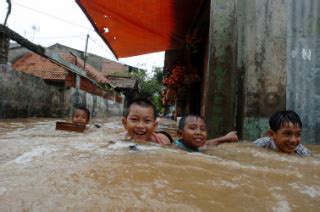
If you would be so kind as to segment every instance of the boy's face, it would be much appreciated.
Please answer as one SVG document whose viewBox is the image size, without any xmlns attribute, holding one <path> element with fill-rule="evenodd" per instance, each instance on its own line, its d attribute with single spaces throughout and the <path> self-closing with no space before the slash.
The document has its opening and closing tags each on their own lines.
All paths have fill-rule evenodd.
<svg viewBox="0 0 320 212">
<path fill-rule="evenodd" d="M 157 124 L 154 118 L 153 109 L 152 107 L 144 107 L 137 105 L 134 104 L 130 106 L 128 116 L 123 118 L 122 121 L 123 125 L 127 131 L 129 136 L 131 137 L 131 139 L 142 141 L 151 141 L 151 136 L 152 134 L 155 130 Z"/>
<path fill-rule="evenodd" d="M 180 129 L 178 132 L 181 137 L 182 135 L 183 141 L 184 139 L 184 144 L 190 148 L 195 149 L 204 145 L 206 141 L 207 137 L 207 133 L 205 121 L 200 118 L 190 116 L 192 117 L 187 117 L 185 121 L 185 125 L 182 131 Z"/>
<path fill-rule="evenodd" d="M 268 132 L 269 136 L 273 139 L 277 147 L 278 147 L 280 151 L 290 154 L 295 152 L 296 147 L 300 144 L 301 138 L 301 133 L 302 129 L 297 125 L 295 125 L 291 122 L 285 122 L 280 128 L 277 132 L 271 131 L 271 130 Z"/>
<path fill-rule="evenodd" d="M 77 108 L 73 115 L 72 120 L 73 123 L 80 125 L 85 125 L 89 123 L 89 119 L 88 115 L 85 111 L 78 109 Z"/>
</svg>

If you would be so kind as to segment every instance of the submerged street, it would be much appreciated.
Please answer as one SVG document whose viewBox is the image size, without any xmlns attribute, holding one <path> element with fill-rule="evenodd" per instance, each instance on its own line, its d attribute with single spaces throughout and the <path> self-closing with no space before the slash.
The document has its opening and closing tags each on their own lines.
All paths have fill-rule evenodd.
<svg viewBox="0 0 320 212">
<path fill-rule="evenodd" d="M 57 211 L 130 210 L 160 210 L 193 211 L 223 210 L 244 211 L 268 211 L 272 210 L 283 211 L 300 211 L 306 209 L 316 212 L 319 208 L 320 186 L 320 146 L 307 145 L 314 154 L 314 157 L 304 158 L 277 153 L 254 147 L 249 143 L 240 142 L 211 147 L 205 153 L 188 153 L 168 147 L 161 147 L 156 144 L 139 144 L 134 148 L 129 147 L 135 144 L 122 140 L 124 131 L 120 121 L 120 117 L 109 117 L 104 119 L 95 119 L 90 122 L 100 124 L 102 128 L 91 128 L 82 133 L 78 133 L 54 130 L 57 119 L 44 119 L 36 118 L 3 120 L 0 125 L 0 211 L 44 211 L 53 210 Z M 174 123 L 168 120 L 159 126 L 163 129 L 168 128 L 172 130 Z"/>
</svg>

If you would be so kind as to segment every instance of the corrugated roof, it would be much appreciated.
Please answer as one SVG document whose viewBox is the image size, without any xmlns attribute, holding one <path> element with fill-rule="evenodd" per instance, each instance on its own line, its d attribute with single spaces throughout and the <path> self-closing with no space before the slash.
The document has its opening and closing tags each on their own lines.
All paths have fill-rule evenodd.
<svg viewBox="0 0 320 212">
<path fill-rule="evenodd" d="M 101 72 L 105 75 L 111 75 L 117 73 L 123 73 L 128 71 L 128 67 L 123 64 L 119 63 L 109 60 L 104 60 L 101 65 Z"/>
<path fill-rule="evenodd" d="M 111 80 L 112 84 L 116 87 L 120 89 L 137 89 L 137 80 L 135 79 L 123 77 L 112 76 L 108 76 L 108 79 Z"/>
<path fill-rule="evenodd" d="M 72 64 L 74 64 L 79 67 L 85 70 L 87 73 L 88 77 L 89 77 L 100 83 L 110 83 L 110 82 L 104 75 L 89 64 L 87 62 L 84 69 L 84 60 L 76 56 L 69 53 L 59 53 L 60 56 L 65 60 Z"/>
</svg>

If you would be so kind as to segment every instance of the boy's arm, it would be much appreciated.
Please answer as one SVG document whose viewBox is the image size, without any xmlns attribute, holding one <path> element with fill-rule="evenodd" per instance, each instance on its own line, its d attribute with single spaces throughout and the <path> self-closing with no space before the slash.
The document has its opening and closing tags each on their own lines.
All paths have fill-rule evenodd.
<svg viewBox="0 0 320 212">
<path fill-rule="evenodd" d="M 207 140 L 206 143 L 208 145 L 217 145 L 227 142 L 236 142 L 238 141 L 238 137 L 236 133 L 237 133 L 236 131 L 232 131 L 230 132 L 225 135 L 224 136 L 213 139 Z"/>
</svg>

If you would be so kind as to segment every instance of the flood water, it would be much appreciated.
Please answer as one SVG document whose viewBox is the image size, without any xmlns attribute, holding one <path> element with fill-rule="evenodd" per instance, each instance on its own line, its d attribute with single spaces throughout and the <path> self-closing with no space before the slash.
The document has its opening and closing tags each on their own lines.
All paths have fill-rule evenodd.
<svg viewBox="0 0 320 212">
<path fill-rule="evenodd" d="M 217 147 L 212 147 L 205 153 L 188 153 L 174 149 L 161 147 L 155 144 L 145 145 L 139 144 L 137 148 L 128 148 L 133 143 L 122 141 L 124 131 L 118 117 L 91 121 L 101 123 L 101 128 L 87 130 L 83 133 L 77 133 L 54 130 L 57 119 L 28 119 L 0 120 L 0 211 L 137 211 L 297 211 L 320 211 L 320 146 L 307 146 L 314 152 L 314 157 L 306 158 L 291 156 L 253 147 L 251 143 L 223 144 Z"/>
</svg>

